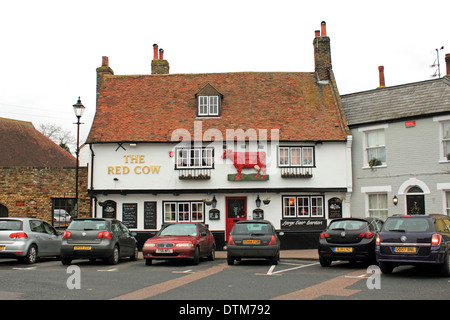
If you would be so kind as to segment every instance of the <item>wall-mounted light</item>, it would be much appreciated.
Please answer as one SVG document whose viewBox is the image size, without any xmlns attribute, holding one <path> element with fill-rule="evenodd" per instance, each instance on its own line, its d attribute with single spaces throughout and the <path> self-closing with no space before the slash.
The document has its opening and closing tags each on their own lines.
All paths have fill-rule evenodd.
<svg viewBox="0 0 450 320">
<path fill-rule="evenodd" d="M 119 179 L 117 177 L 112 180 L 117 181 L 119 180 Z"/>
<path fill-rule="evenodd" d="M 215 208 L 216 208 L 217 202 L 216 197 L 215 199 L 215 195 L 214 194 L 212 201 L 212 207 Z"/>
<path fill-rule="evenodd" d="M 169 151 L 169 155 L 171 159 L 174 155 L 174 151 Z"/>
<path fill-rule="evenodd" d="M 261 204 L 261 200 L 258 194 L 256 201 L 255 199 L 255 201 L 257 208 L 259 208 Z"/>
<path fill-rule="evenodd" d="M 397 205 L 398 201 L 398 198 L 395 194 L 392 200 L 394 205 Z"/>
</svg>

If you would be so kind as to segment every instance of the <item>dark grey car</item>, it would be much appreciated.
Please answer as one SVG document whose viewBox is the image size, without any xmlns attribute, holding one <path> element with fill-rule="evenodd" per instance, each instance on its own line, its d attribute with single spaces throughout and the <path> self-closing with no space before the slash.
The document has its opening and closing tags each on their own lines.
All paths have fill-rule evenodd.
<svg viewBox="0 0 450 320">
<path fill-rule="evenodd" d="M 52 226 L 43 220 L 30 218 L 0 218 L 0 258 L 15 258 L 24 263 L 31 264 L 35 262 L 38 257 L 59 257 L 61 245 L 61 234 L 56 231 Z"/>
<path fill-rule="evenodd" d="M 270 222 L 262 220 L 246 220 L 244 221 L 240 221 L 235 224 L 230 234 L 227 245 L 227 260 L 229 265 L 233 265 L 235 260 L 239 261 L 243 258 L 264 258 L 269 260 L 270 264 L 274 265 L 278 264 L 280 253 L 280 242 L 274 227 Z"/>
<path fill-rule="evenodd" d="M 137 260 L 138 255 L 137 242 L 134 236 L 123 223 L 116 219 L 98 218 L 84 218 L 80 219 L 74 219 L 62 236 L 61 256 L 61 260 L 64 265 L 70 264 L 73 259 L 88 259 L 92 260 L 99 259 L 103 259 L 110 264 L 117 264 L 120 257 L 129 257 L 133 260 Z"/>
</svg>

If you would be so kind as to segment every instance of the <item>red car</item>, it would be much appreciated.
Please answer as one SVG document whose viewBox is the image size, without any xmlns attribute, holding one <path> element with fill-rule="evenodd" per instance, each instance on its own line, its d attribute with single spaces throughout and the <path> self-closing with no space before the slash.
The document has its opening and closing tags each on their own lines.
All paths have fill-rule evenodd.
<svg viewBox="0 0 450 320">
<path fill-rule="evenodd" d="M 164 225 L 156 235 L 145 242 L 143 248 L 143 255 L 146 265 L 151 265 L 153 259 L 165 260 L 180 259 L 190 259 L 194 265 L 198 264 L 200 257 L 206 257 L 212 261 L 215 257 L 215 243 L 213 235 L 203 223 L 175 223 Z"/>
</svg>

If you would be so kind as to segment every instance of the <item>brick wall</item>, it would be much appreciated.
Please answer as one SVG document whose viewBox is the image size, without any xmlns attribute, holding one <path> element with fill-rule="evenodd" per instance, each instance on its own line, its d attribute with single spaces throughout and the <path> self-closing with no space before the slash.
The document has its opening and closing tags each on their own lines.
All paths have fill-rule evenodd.
<svg viewBox="0 0 450 320">
<path fill-rule="evenodd" d="M 42 219 L 51 223 L 52 215 L 52 198 L 75 198 L 75 182 L 76 168 L 61 168 L 53 167 L 49 168 L 37 167 L 0 167 L 0 204 L 8 208 L 8 217 L 32 217 Z M 90 216 L 90 198 L 88 194 L 88 172 L 87 167 L 79 167 L 79 185 L 78 189 L 79 197 L 79 217 L 84 216 Z"/>
</svg>

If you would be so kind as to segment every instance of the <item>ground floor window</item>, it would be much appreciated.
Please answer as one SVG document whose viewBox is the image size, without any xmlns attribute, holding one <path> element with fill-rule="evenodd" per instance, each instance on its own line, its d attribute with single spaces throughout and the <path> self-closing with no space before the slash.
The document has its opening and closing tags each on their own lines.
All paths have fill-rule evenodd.
<svg viewBox="0 0 450 320">
<path fill-rule="evenodd" d="M 447 216 L 449 216 L 450 218 L 450 191 L 446 191 L 446 210 Z"/>
<path fill-rule="evenodd" d="M 53 227 L 67 227 L 70 223 L 72 218 L 74 218 L 75 209 L 76 201 L 74 198 L 52 198 L 53 218 Z"/>
<path fill-rule="evenodd" d="M 174 222 L 204 222 L 204 205 L 202 201 L 182 201 L 172 202 L 166 201 L 168 202 L 163 202 L 163 215 L 165 223 Z"/>
<path fill-rule="evenodd" d="M 304 195 L 300 196 L 283 196 L 283 218 L 313 217 L 324 217 L 324 203 L 323 196 L 307 196 Z"/>
<path fill-rule="evenodd" d="M 386 220 L 388 216 L 387 199 L 387 193 L 373 193 L 375 194 L 370 194 L 368 195 L 369 207 L 368 212 L 369 210 L 369 216 L 371 217 L 378 218 L 384 220 Z"/>
</svg>

